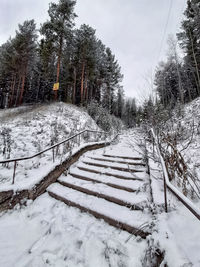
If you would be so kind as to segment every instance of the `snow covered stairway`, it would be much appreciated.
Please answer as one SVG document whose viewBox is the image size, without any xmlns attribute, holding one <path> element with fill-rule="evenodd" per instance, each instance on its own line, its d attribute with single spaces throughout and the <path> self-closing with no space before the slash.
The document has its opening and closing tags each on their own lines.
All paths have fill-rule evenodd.
<svg viewBox="0 0 200 267">
<path fill-rule="evenodd" d="M 138 235 L 143 238 L 147 238 L 146 237 L 149 233 L 143 230 L 143 226 L 149 222 L 149 216 L 144 214 L 140 211 L 136 211 L 132 212 L 131 210 L 127 208 L 113 203 L 105 200 L 101 198 L 99 198 L 89 195 L 83 193 L 64 186 L 58 183 L 54 183 L 48 189 L 48 194 L 58 200 L 62 201 L 68 205 L 78 208 L 82 211 L 87 212 L 93 215 L 99 219 L 103 219 L 108 223 L 113 226 L 129 232 L 134 235 Z"/>
<path fill-rule="evenodd" d="M 101 183 L 96 184 L 95 182 L 91 181 L 87 181 L 80 179 L 74 179 L 71 175 L 59 178 L 58 182 L 64 186 L 77 190 L 84 193 L 108 200 L 109 201 L 117 204 L 123 206 L 125 206 L 131 209 L 136 210 L 143 210 L 143 208 L 140 204 L 144 198 L 139 194 L 125 191 L 123 189 L 119 189 L 113 188 L 108 185 Z"/>
<path fill-rule="evenodd" d="M 90 213 L 99 219 L 103 219 L 110 224 L 114 226 L 127 231 L 134 235 L 138 235 L 144 238 L 149 234 L 148 229 L 148 224 L 151 223 L 151 215 L 148 209 L 149 196 L 148 185 L 149 178 L 146 171 L 146 167 L 141 156 L 137 154 L 136 156 L 131 157 L 131 154 L 124 151 L 128 156 L 123 155 L 121 151 L 109 151 L 110 147 L 106 151 L 103 149 L 88 152 L 80 158 L 78 162 L 71 166 L 70 170 L 61 176 L 56 183 L 52 184 L 47 190 L 49 195 L 71 206 L 77 207 L 82 211 Z"/>
</svg>

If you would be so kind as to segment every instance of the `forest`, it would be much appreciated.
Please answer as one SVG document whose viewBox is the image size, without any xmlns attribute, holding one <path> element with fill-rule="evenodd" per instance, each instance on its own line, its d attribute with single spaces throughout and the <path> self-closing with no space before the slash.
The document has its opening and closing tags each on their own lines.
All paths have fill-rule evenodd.
<svg viewBox="0 0 200 267">
<path fill-rule="evenodd" d="M 0 47 L 0 108 L 7 108 L 19 106 L 23 104 L 42 103 L 57 100 L 87 107 L 91 105 L 105 109 L 109 113 L 121 118 L 129 127 L 135 126 L 145 119 L 150 120 L 153 107 L 156 114 L 161 110 L 171 110 L 178 104 L 183 104 L 191 101 L 200 95 L 200 23 L 199 16 L 200 4 L 198 0 L 188 0 L 180 30 L 177 34 L 177 39 L 170 38 L 167 60 L 159 63 L 156 69 L 153 84 L 155 89 L 153 94 L 146 95 L 144 103 L 140 107 L 134 98 L 127 98 L 124 93 L 124 89 L 121 84 L 123 77 L 119 63 L 109 47 L 103 44 L 96 36 L 95 29 L 88 25 L 84 24 L 77 29 L 74 22 L 77 15 L 73 12 L 77 1 L 71 0 L 61 0 L 57 3 L 50 3 L 48 13 L 49 19 L 37 29 L 35 20 L 28 20 L 19 26 L 14 37 L 10 39 Z M 182 57 L 179 56 L 177 45 L 181 46 Z"/>
</svg>

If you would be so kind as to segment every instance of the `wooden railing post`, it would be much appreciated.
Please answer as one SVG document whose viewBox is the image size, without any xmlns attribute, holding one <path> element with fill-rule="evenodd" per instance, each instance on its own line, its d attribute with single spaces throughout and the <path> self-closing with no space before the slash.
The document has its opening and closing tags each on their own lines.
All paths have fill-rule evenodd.
<svg viewBox="0 0 200 267">
<path fill-rule="evenodd" d="M 165 208 L 165 212 L 167 213 L 168 212 L 167 201 L 167 189 L 166 180 L 164 176 L 164 194 Z"/>
<path fill-rule="evenodd" d="M 78 139 L 78 144 L 80 147 L 81 139 L 81 134 L 79 134 Z"/>
<path fill-rule="evenodd" d="M 53 159 L 53 163 L 55 161 L 54 148 L 52 149 Z"/>
<path fill-rule="evenodd" d="M 15 177 L 16 169 L 17 161 L 14 161 L 14 167 L 13 176 L 12 183 L 13 185 L 15 181 Z"/>
</svg>

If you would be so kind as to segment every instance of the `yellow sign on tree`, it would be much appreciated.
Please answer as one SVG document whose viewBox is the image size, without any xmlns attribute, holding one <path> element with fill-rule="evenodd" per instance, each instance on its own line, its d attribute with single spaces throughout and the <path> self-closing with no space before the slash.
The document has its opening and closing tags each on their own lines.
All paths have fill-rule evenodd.
<svg viewBox="0 0 200 267">
<path fill-rule="evenodd" d="M 54 83 L 53 90 L 56 91 L 59 89 L 59 81 L 58 83 Z"/>
</svg>

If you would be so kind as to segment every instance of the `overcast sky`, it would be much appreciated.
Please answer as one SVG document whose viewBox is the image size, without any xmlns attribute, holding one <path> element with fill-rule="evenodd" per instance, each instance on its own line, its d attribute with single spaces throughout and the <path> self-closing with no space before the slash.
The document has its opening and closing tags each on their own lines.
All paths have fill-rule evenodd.
<svg viewBox="0 0 200 267">
<path fill-rule="evenodd" d="M 186 6 L 186 0 L 77 0 L 75 12 L 78 16 L 76 23 L 78 26 L 83 23 L 89 24 L 95 29 L 97 37 L 101 39 L 105 45 L 110 47 L 120 64 L 124 78 L 123 83 L 126 96 L 136 97 L 138 99 L 142 99 L 148 95 L 150 89 L 146 81 L 151 76 L 159 60 L 163 59 L 167 49 L 166 41 L 169 34 L 175 34 L 179 29 L 182 18 L 182 14 Z M 51 0 L 0 0 L 0 44 L 4 43 L 10 36 L 14 36 L 18 23 L 22 23 L 24 20 L 34 18 L 38 24 L 38 26 L 48 18 L 47 9 L 48 11 L 48 5 Z M 166 29 L 167 20 L 170 8 L 170 4 L 172 4 L 169 18 L 169 22 Z M 58 3 L 58 0 L 53 1 Z"/>
</svg>

